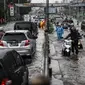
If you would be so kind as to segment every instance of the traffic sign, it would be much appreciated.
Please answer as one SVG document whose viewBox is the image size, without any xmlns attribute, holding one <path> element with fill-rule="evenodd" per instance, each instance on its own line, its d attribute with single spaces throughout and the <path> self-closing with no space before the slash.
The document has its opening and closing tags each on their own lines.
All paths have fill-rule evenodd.
<svg viewBox="0 0 85 85">
<path fill-rule="evenodd" d="M 14 6 L 11 6 L 10 9 L 10 16 L 14 16 Z"/>
</svg>

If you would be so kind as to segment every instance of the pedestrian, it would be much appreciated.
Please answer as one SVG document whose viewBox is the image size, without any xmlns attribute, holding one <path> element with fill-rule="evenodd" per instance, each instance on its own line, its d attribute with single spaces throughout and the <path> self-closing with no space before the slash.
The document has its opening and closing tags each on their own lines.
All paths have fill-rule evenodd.
<svg viewBox="0 0 85 85">
<path fill-rule="evenodd" d="M 59 26 L 59 22 L 57 22 L 56 25 L 56 27 Z"/>
<path fill-rule="evenodd" d="M 34 77 L 31 81 L 31 85 L 50 85 L 50 79 L 47 77 L 43 75 L 38 75 L 40 76 Z"/>
<path fill-rule="evenodd" d="M 46 25 L 46 20 L 44 18 L 43 23 L 43 29 L 45 29 Z"/>
<path fill-rule="evenodd" d="M 43 29 L 43 20 L 41 20 L 40 23 L 40 28 Z"/>
<path fill-rule="evenodd" d="M 66 38 L 65 39 L 69 38 L 70 37 L 71 37 L 72 43 L 71 42 L 72 48 L 72 53 L 73 55 L 75 50 L 75 54 L 78 55 L 78 46 L 79 34 L 75 27 L 72 27 L 70 30 L 70 32 Z"/>
<path fill-rule="evenodd" d="M 62 26 L 63 25 L 58 25 L 56 28 L 57 35 L 58 39 L 59 40 L 63 38 L 62 36 L 64 32 L 64 30 Z"/>
<path fill-rule="evenodd" d="M 79 25 L 79 21 L 77 19 L 77 25 Z"/>
</svg>

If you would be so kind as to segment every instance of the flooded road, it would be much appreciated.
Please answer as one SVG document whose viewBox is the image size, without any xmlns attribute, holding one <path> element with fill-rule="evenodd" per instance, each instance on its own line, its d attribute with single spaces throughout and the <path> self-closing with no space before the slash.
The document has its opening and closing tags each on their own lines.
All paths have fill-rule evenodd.
<svg viewBox="0 0 85 85">
<path fill-rule="evenodd" d="M 28 64 L 29 74 L 29 78 L 31 78 L 38 75 L 43 74 L 44 70 L 44 58 L 43 47 L 45 39 L 44 41 L 45 37 L 44 36 L 44 31 L 40 29 L 39 28 L 38 37 L 36 41 L 36 54 L 31 64 Z"/>
<path fill-rule="evenodd" d="M 38 31 L 38 38 L 36 40 L 36 53 L 32 60 L 32 63 L 28 64 L 27 67 L 28 65 L 29 74 L 29 78 L 31 78 L 40 74 L 43 74 L 44 70 L 43 72 L 44 68 L 44 58 L 43 47 L 45 39 L 44 41 L 45 37 L 44 36 L 44 31 L 40 29 Z M 11 22 L 3 26 L 3 28 L 5 31 L 12 30 L 13 30 L 14 26 L 14 23 L 16 22 Z"/>
<path fill-rule="evenodd" d="M 83 46 L 83 50 L 80 50 L 78 57 L 78 60 L 75 60 L 70 57 L 74 57 L 73 56 L 69 57 L 62 56 L 61 49 L 62 51 L 62 48 L 63 40 L 59 41 L 58 42 L 56 32 L 52 32 L 54 33 L 49 35 L 50 41 L 50 55 L 51 59 L 52 75 L 52 82 L 53 84 L 51 85 L 85 85 L 85 38 L 83 37 L 82 41 L 81 39 Z M 31 64 L 28 64 L 29 74 L 29 78 L 31 78 L 40 74 L 43 74 L 44 67 L 43 63 L 44 65 L 44 55 L 43 50 L 44 38 L 45 40 L 44 35 L 44 31 L 39 29 L 38 39 L 36 41 L 36 54 Z M 13 28 L 14 23 L 11 24 L 11 23 L 7 25 L 3 28 L 6 30 L 12 30 Z M 64 36 L 65 37 L 69 32 L 70 31 L 65 31 Z"/>
<path fill-rule="evenodd" d="M 53 71 L 52 69 L 53 74 L 52 72 L 53 76 L 51 76 L 55 79 L 57 79 L 58 81 L 55 80 L 56 84 L 57 82 L 62 82 L 61 81 L 64 83 L 62 85 L 81 85 L 85 85 L 85 41 L 84 36 L 82 40 L 81 40 L 83 45 L 83 49 L 81 50 L 79 50 L 78 60 L 73 59 L 75 58 L 75 55 L 72 55 L 68 57 L 64 56 L 62 56 L 62 48 L 63 40 L 57 40 L 57 36 L 55 31 L 53 34 L 49 35 L 50 41 L 50 48 L 51 52 L 50 50 L 51 54 L 50 52 L 51 62 L 52 67 Z M 64 36 L 65 37 L 68 33 L 68 31 L 65 31 Z M 61 84 L 60 83 L 57 85 L 61 85 Z M 52 66 L 55 65 L 54 67 Z"/>
</svg>

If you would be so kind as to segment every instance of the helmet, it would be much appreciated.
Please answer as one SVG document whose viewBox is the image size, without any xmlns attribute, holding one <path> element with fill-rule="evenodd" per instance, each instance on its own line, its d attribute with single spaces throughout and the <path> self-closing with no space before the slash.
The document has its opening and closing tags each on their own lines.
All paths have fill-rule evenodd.
<svg viewBox="0 0 85 85">
<path fill-rule="evenodd" d="M 76 31 L 76 28 L 74 26 L 70 28 L 71 33 L 72 32 Z"/>
</svg>

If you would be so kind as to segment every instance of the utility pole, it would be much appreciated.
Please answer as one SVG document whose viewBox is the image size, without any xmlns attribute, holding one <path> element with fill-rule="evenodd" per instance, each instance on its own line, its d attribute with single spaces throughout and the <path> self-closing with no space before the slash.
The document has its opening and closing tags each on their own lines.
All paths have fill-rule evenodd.
<svg viewBox="0 0 85 85">
<path fill-rule="evenodd" d="M 18 0 L 18 4 L 19 3 L 21 2 Z"/>
<path fill-rule="evenodd" d="M 6 0 L 4 0 L 4 18 L 6 22 Z"/>
<path fill-rule="evenodd" d="M 49 0 L 46 0 L 46 16 L 47 26 L 47 30 L 49 33 Z"/>
<path fill-rule="evenodd" d="M 69 4 L 69 16 L 71 16 L 71 13 L 70 10 L 71 12 L 70 3 Z"/>
</svg>

